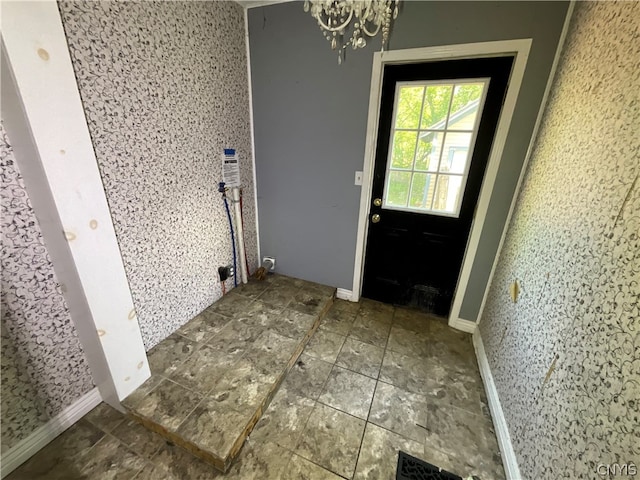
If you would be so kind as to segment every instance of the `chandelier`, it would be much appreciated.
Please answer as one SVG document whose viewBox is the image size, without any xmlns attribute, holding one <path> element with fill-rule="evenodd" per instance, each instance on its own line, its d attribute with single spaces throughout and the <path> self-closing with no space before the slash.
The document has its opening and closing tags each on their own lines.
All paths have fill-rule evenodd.
<svg viewBox="0 0 640 480">
<path fill-rule="evenodd" d="M 382 29 L 382 50 L 387 46 L 392 19 L 397 17 L 400 0 L 305 0 L 304 11 L 309 12 L 317 21 L 325 37 L 330 42 L 332 50 L 338 50 L 338 63 L 341 64 L 344 60 L 346 48 L 350 45 L 354 50 L 365 47 L 367 43 L 366 37 L 375 37 Z"/>
</svg>

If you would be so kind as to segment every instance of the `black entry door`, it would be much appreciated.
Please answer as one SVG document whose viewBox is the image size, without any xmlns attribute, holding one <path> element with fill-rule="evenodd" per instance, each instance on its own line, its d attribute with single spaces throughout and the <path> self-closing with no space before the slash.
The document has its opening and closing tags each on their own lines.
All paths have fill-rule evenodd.
<svg viewBox="0 0 640 480">
<path fill-rule="evenodd" d="M 473 217 L 514 57 L 500 57 L 384 66 L 380 116 L 371 201 L 362 293 L 364 297 L 400 305 L 412 305 L 443 316 L 449 313 L 467 242 Z"/>
</svg>

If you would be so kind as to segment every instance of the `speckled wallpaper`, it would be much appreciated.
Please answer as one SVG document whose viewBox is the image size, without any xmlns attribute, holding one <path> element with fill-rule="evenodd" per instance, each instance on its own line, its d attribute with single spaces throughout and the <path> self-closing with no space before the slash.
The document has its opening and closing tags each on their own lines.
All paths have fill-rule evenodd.
<svg viewBox="0 0 640 480">
<path fill-rule="evenodd" d="M 527 479 L 586 479 L 607 478 L 607 464 L 634 465 L 640 469 L 640 29 L 640 2 L 577 2 L 566 44 L 535 147 L 491 287 L 480 330 L 523 477 Z M 517 279 L 522 289 L 516 304 L 508 297 L 509 285 Z"/>
<path fill-rule="evenodd" d="M 258 267 L 244 18 L 242 6 L 230 1 L 175 1 L 167 2 L 61 1 L 59 6 L 78 83 L 146 348 L 151 348 L 222 295 L 216 269 L 233 261 L 228 222 L 217 186 L 221 179 L 221 156 L 224 148 L 236 148 L 240 159 L 248 259 L 252 270 Z"/>
<path fill-rule="evenodd" d="M 0 123 L 0 150 L 1 248 L 1 380 L 1 399 L 2 407 L 1 422 L 2 452 L 6 451 L 93 388 L 92 377 L 45 246 L 38 222 L 31 205 L 8 138 Z"/>
</svg>

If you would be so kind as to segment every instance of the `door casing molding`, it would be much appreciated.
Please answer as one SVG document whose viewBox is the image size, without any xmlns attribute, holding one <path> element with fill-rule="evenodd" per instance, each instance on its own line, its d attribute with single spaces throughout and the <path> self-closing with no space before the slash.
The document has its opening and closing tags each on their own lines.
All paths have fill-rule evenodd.
<svg viewBox="0 0 640 480">
<path fill-rule="evenodd" d="M 364 269 L 364 257 L 368 227 L 368 217 L 371 195 L 378 130 L 383 74 L 383 66 L 390 64 L 416 63 L 441 60 L 507 56 L 514 55 L 514 63 L 496 130 L 467 244 L 449 318 L 449 325 L 460 330 L 459 313 L 467 286 L 496 179 L 508 133 L 524 74 L 532 43 L 532 38 L 511 40 L 439 46 L 378 52 L 374 54 L 372 73 L 363 170 L 363 181 L 360 202 L 353 281 L 352 300 L 358 301 L 361 293 Z"/>
</svg>

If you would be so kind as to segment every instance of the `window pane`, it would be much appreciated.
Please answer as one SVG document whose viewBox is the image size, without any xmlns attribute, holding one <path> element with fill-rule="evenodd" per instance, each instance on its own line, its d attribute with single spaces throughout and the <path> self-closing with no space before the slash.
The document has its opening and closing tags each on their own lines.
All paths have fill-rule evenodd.
<svg viewBox="0 0 640 480">
<path fill-rule="evenodd" d="M 412 181 L 412 186 L 409 203 L 409 207 L 416 208 L 424 208 L 429 209 L 431 204 L 431 199 L 435 189 L 435 179 L 436 175 L 423 173 L 414 173 Z"/>
<path fill-rule="evenodd" d="M 396 131 L 394 135 L 391 167 L 394 168 L 411 169 L 413 164 L 414 157 L 418 132 L 414 131 Z"/>
<path fill-rule="evenodd" d="M 444 144 L 441 162 L 439 172 L 464 174 L 471 142 L 472 133 L 447 132 Z"/>
<path fill-rule="evenodd" d="M 446 215 L 458 213 L 464 193 L 463 186 L 471 159 L 472 141 L 480 116 L 480 102 L 489 84 L 486 79 L 461 79 L 447 81 L 437 84 L 430 82 L 420 85 L 415 82 L 398 86 L 394 120 L 388 160 L 384 207 Z"/>
<path fill-rule="evenodd" d="M 432 129 L 441 130 L 445 128 L 445 124 L 450 102 L 452 89 L 452 85 L 434 85 L 426 88 L 421 126 L 424 129 Z"/>
<path fill-rule="evenodd" d="M 449 213 L 455 213 L 457 209 L 458 197 L 459 196 L 462 182 L 462 176 L 443 175 L 439 175 L 432 209 L 435 211 L 439 211 Z"/>
<path fill-rule="evenodd" d="M 454 92 L 450 115 L 447 129 L 460 130 L 473 130 L 477 116 L 479 104 L 485 83 L 468 84 L 456 85 Z"/>
<path fill-rule="evenodd" d="M 423 86 L 406 86 L 399 89 L 395 128 L 402 128 L 417 129 L 420 118 L 420 111 L 422 103 L 424 88 Z"/>
<path fill-rule="evenodd" d="M 387 193 L 385 205 L 390 206 L 397 206 L 406 207 L 408 197 L 411 178 L 411 172 L 391 171 L 390 170 L 387 188 Z"/>
<path fill-rule="evenodd" d="M 444 136 L 443 132 L 432 132 L 420 132 L 420 135 L 417 148 L 416 159 L 414 169 L 419 170 L 436 171 L 438 168 L 438 164 Z"/>
</svg>

